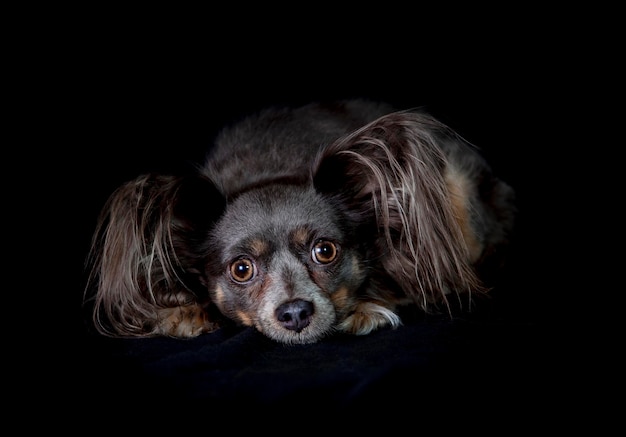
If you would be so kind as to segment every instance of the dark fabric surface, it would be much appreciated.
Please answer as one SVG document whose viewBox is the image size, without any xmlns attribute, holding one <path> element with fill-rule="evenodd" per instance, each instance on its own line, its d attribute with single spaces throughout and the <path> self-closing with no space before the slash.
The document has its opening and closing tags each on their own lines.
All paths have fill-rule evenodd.
<svg viewBox="0 0 626 437">
<path fill-rule="evenodd" d="M 481 26 L 469 19 L 461 37 L 446 37 L 449 27 L 418 33 L 422 17 L 396 27 L 397 8 L 387 20 L 347 19 L 356 27 L 337 33 L 346 23 L 322 20 L 306 29 L 288 29 L 262 19 L 245 35 L 235 16 L 214 13 L 193 27 L 194 36 L 170 28 L 171 20 L 151 20 L 144 10 L 133 18 L 121 12 L 97 25 L 90 17 L 75 21 L 81 28 L 49 18 L 54 28 L 20 53 L 36 65 L 16 64 L 30 73 L 16 89 L 19 102 L 10 112 L 27 121 L 8 150 L 20 149 L 24 157 L 7 156 L 6 166 L 24 176 L 8 185 L 7 196 L 21 184 L 20 202 L 5 201 L 7 220 L 25 222 L 32 240 L 16 253 L 5 252 L 28 271 L 17 277 L 26 293 L 7 285 L 4 315 L 15 314 L 18 323 L 4 334 L 21 347 L 5 354 L 5 398 L 20 430 L 96 433 L 109 430 L 116 435 L 235 433 L 246 426 L 258 433 L 303 433 L 320 423 L 329 435 L 341 425 L 374 433 L 442 434 L 453 425 L 456 432 L 501 435 L 578 432 L 600 433 L 619 413 L 620 388 L 619 317 L 615 284 L 605 285 L 604 244 L 615 241 L 598 236 L 584 213 L 591 215 L 613 234 L 616 230 L 603 220 L 618 213 L 600 214 L 608 178 L 606 144 L 596 139 L 576 145 L 581 129 L 603 130 L 608 126 L 590 121 L 587 116 L 605 105 L 586 105 L 584 94 L 612 97 L 579 69 L 588 62 L 579 55 L 581 45 L 546 22 L 549 39 L 532 20 L 505 21 L 472 39 Z M 88 316 L 82 313 L 84 262 L 98 212 L 111 192 L 122 183 L 148 171 L 175 173 L 200 160 L 219 127 L 262 106 L 350 97 L 385 100 L 401 108 L 423 107 L 486 152 L 496 171 L 516 189 L 521 210 L 516 248 L 501 285 L 471 313 L 453 318 L 404 314 L 404 326 L 361 337 L 338 335 L 312 345 L 289 347 L 272 342 L 251 329 L 229 328 L 188 341 L 167 339 L 117 340 L 98 337 L 85 326 Z M 304 45 L 293 30 L 313 40 Z M 564 50 L 576 54 L 563 65 Z M 34 297 L 32 305 L 23 306 L 23 296 Z M 340 422 L 326 423 L 331 410 Z M 285 426 L 287 418 L 296 418 L 296 427 Z M 424 53 L 437 40 L 447 43 Z M 36 111 L 36 119 L 27 115 L 26 108 Z M 268 409 L 261 418 L 250 413 Z"/>
<path fill-rule="evenodd" d="M 563 146 L 529 125 L 543 123 L 536 105 L 537 93 L 534 88 L 511 78 L 506 87 L 488 75 L 466 76 L 461 70 L 455 77 L 399 65 L 392 69 L 329 69 L 321 62 L 313 85 L 309 69 L 297 70 L 286 57 L 281 68 L 237 70 L 238 66 L 212 70 L 214 77 L 182 61 L 166 71 L 129 57 L 128 75 L 106 77 L 96 72 L 85 80 L 75 110 L 77 126 L 68 142 L 73 160 L 62 190 L 67 198 L 67 235 L 78 236 L 78 246 L 55 274 L 74 265 L 72 278 L 84 277 L 82 266 L 98 212 L 111 192 L 122 183 L 144 172 L 179 173 L 202 159 L 216 132 L 230 121 L 264 106 L 357 97 L 388 101 L 400 108 L 423 107 L 484 150 L 498 174 L 516 189 L 520 211 L 516 241 L 506 272 L 489 299 L 479 301 L 473 313 L 427 317 L 407 310 L 403 314 L 403 326 L 395 330 L 384 330 L 361 337 L 337 335 L 311 345 L 287 346 L 270 341 L 252 329 L 230 327 L 192 340 L 156 339 L 128 340 L 101 338 L 85 327 L 89 316 L 82 313 L 83 282 L 74 279 L 72 293 L 63 293 L 63 310 L 53 315 L 55 325 L 68 320 L 71 342 L 49 336 L 56 349 L 41 365 L 46 405 L 54 404 L 64 394 L 64 402 L 91 411 L 99 427 L 131 416 L 158 429 L 161 417 L 189 425 L 179 419 L 196 411 L 217 420 L 220 412 L 241 411 L 236 419 L 227 419 L 232 427 L 248 424 L 247 411 L 267 409 L 271 412 L 261 428 L 270 430 L 290 413 L 299 418 L 351 411 L 365 423 L 395 423 L 401 420 L 424 423 L 436 415 L 451 418 L 463 411 L 476 417 L 462 424 L 484 425 L 498 417 L 512 419 L 507 429 L 532 426 L 551 414 L 564 385 L 563 363 L 572 363 L 562 355 L 564 341 L 569 341 L 571 324 L 564 323 L 557 302 L 570 301 L 571 289 L 562 282 L 568 270 L 553 258 L 559 252 L 561 223 L 554 212 L 553 158 L 561 153 Z M 311 422 L 304 420 L 299 427 L 281 432 L 303 432 Z M 46 293 L 58 306 L 59 294 Z M 238 80 L 240 70 L 247 72 L 246 80 Z M 305 55 L 302 66 L 314 65 Z M 209 431 L 213 422 L 202 419 Z"/>
<path fill-rule="evenodd" d="M 191 340 L 157 339 L 127 340 L 93 340 L 88 376 L 100 375 L 97 379 L 85 382 L 89 392 L 110 396 L 114 394 L 120 404 L 171 398 L 215 408 L 230 407 L 242 403 L 259 407 L 279 406 L 301 408 L 321 403 L 325 409 L 364 407 L 372 402 L 398 402 L 406 396 L 417 396 L 429 402 L 447 402 L 449 406 L 459 403 L 464 404 L 479 393 L 489 399 L 488 404 L 499 398 L 504 402 L 519 401 L 539 389 L 537 377 L 549 368 L 545 339 L 538 325 L 526 322 L 474 320 L 470 317 L 459 320 L 435 318 L 411 320 L 398 330 L 385 330 L 361 337 L 338 335 L 312 345 L 285 346 L 263 337 L 253 329 L 226 329 Z"/>
<path fill-rule="evenodd" d="M 505 153 L 495 139 L 507 126 L 500 124 L 488 135 L 472 127 L 469 119 L 459 120 L 458 126 L 483 146 L 500 172 L 518 191 L 520 215 L 515 243 L 506 269 L 489 299 L 480 299 L 471 313 L 435 316 L 425 316 L 407 309 L 403 314 L 404 325 L 396 330 L 384 330 L 361 337 L 337 335 L 312 345 L 286 346 L 267 339 L 254 330 L 230 327 L 188 341 L 162 338 L 130 340 L 108 339 L 97 336 L 84 326 L 89 316 L 82 313 L 80 323 L 82 327 L 77 346 L 72 346 L 76 361 L 69 366 L 76 400 L 105 408 L 136 410 L 140 406 L 168 405 L 167 409 L 226 411 L 243 407 L 285 412 L 301 412 L 311 408 L 337 412 L 352 411 L 365 414 L 375 405 L 413 414 L 435 414 L 443 408 L 484 413 L 488 411 L 522 416 L 547 414 L 558 382 L 546 383 L 546 378 L 555 378 L 558 359 L 558 343 L 555 339 L 553 303 L 567 291 L 549 284 L 554 278 L 543 275 L 550 256 L 540 235 L 536 230 L 544 225 L 532 186 L 528 182 L 523 159 L 532 161 L 519 137 L 509 141 Z M 102 150 L 97 166 L 90 169 L 89 180 L 98 182 L 92 186 L 94 194 L 82 214 L 89 214 L 83 234 L 85 247 L 97 213 L 105 198 L 119 183 L 146 170 L 175 171 L 192 157 L 198 159 L 208 140 L 186 141 L 187 149 L 160 149 L 150 152 L 151 142 L 175 145 L 179 131 L 174 127 L 190 122 L 179 116 L 163 138 L 153 130 L 155 121 L 142 117 L 150 136 L 128 151 L 118 144 L 106 153 Z M 445 120 L 455 127 L 455 118 Z M 536 169 L 531 176 L 540 177 Z"/>
<path fill-rule="evenodd" d="M 82 339 L 80 366 L 83 370 L 78 397 L 90 401 L 114 398 L 117 408 L 165 402 L 186 411 L 209 408 L 216 413 L 242 407 L 281 412 L 320 408 L 329 413 L 364 412 L 376 405 L 393 408 L 396 412 L 405 411 L 437 412 L 441 407 L 465 411 L 489 409 L 514 414 L 546 414 L 545 407 L 556 394 L 546 380 L 555 370 L 558 347 L 555 343 L 554 332 L 532 301 L 532 291 L 522 294 L 527 284 L 516 269 L 510 269 L 502 282 L 487 299 L 480 299 L 472 312 L 460 312 L 455 315 L 424 315 L 409 307 L 402 310 L 403 326 L 395 330 L 385 329 L 366 336 L 334 335 L 315 344 L 288 346 L 270 340 L 253 329 L 227 326 L 214 333 L 187 340 L 163 338 L 143 339 L 111 339 L 89 334 Z"/>
</svg>

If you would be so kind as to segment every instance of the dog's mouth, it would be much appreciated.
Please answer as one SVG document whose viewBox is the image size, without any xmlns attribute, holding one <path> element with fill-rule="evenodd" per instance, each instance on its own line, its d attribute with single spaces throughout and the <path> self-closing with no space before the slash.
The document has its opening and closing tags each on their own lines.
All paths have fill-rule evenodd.
<svg viewBox="0 0 626 437">
<path fill-rule="evenodd" d="M 319 296 L 310 300 L 298 298 L 283 302 L 277 306 L 267 305 L 262 307 L 257 329 L 270 338 L 276 341 L 287 344 L 305 344 L 314 343 L 333 332 L 336 321 L 335 309 L 330 301 Z"/>
</svg>

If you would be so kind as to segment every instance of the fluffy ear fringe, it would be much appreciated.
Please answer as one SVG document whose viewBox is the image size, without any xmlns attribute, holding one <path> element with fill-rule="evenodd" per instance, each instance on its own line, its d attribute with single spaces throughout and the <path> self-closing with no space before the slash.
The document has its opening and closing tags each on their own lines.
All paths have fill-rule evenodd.
<svg viewBox="0 0 626 437">
<path fill-rule="evenodd" d="M 455 210 L 452 195 L 446 181 L 445 174 L 451 164 L 449 156 L 461 148 L 464 153 L 477 154 L 471 147 L 445 126 L 430 116 L 416 112 L 404 111 L 382 117 L 325 148 L 319 156 L 313 171 L 314 183 L 320 191 L 334 196 L 356 215 L 373 217 L 377 224 L 382 266 L 389 276 L 395 279 L 405 295 L 427 312 L 442 302 L 450 310 L 449 296 L 486 291 L 469 260 L 468 248 L 460 224 L 455 218 Z"/>
<path fill-rule="evenodd" d="M 197 292 L 203 288 L 196 286 L 201 270 L 196 264 L 201 257 L 202 232 L 212 220 L 205 215 L 217 215 L 223 209 L 223 198 L 208 181 L 191 178 L 159 175 L 144 175 L 119 187 L 109 198 L 102 211 L 95 230 L 90 253 L 87 259 L 88 275 L 85 300 L 93 305 L 92 311 L 95 327 L 101 334 L 115 336 L 151 336 L 158 325 L 158 309 L 174 307 L 203 299 Z M 198 196 L 198 190 L 202 190 L 204 197 Z M 190 208 L 190 202 L 195 202 L 194 208 Z M 202 204 L 198 205 L 198 199 L 202 199 Z"/>
</svg>

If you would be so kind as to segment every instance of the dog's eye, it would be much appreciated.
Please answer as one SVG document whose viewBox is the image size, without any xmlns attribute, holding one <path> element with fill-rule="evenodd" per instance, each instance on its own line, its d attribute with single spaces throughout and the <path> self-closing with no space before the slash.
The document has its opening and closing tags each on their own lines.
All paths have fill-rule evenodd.
<svg viewBox="0 0 626 437">
<path fill-rule="evenodd" d="M 337 257 L 338 251 L 336 246 L 333 242 L 326 240 L 318 240 L 313 247 L 312 252 L 312 257 L 315 262 L 321 264 L 327 264 L 333 261 Z"/>
<path fill-rule="evenodd" d="M 235 281 L 240 283 L 244 283 L 250 281 L 254 277 L 255 271 L 255 266 L 253 262 L 249 259 L 245 258 L 239 258 L 233 262 L 230 266 L 230 272 L 231 278 Z"/>
</svg>

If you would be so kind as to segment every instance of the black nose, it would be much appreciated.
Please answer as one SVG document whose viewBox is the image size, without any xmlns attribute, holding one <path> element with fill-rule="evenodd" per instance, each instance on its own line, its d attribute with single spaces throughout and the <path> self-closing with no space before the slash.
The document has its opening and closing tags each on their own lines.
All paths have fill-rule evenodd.
<svg viewBox="0 0 626 437">
<path fill-rule="evenodd" d="M 276 319 L 287 329 L 299 332 L 309 325 L 312 316 L 314 312 L 314 308 L 312 303 L 308 301 L 298 299 L 293 301 L 287 302 L 279 306 L 275 311 Z"/>
</svg>

